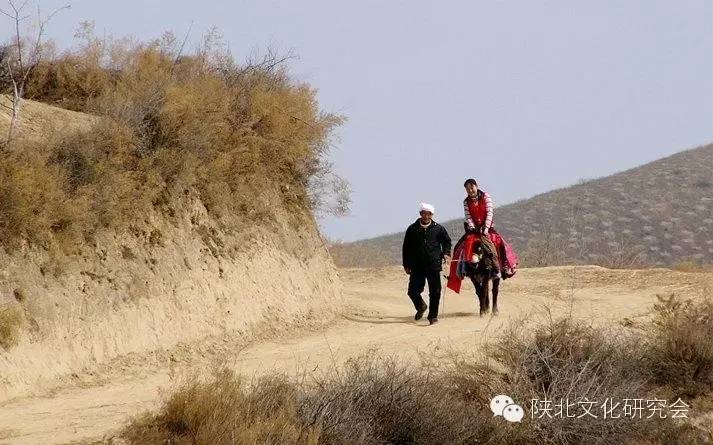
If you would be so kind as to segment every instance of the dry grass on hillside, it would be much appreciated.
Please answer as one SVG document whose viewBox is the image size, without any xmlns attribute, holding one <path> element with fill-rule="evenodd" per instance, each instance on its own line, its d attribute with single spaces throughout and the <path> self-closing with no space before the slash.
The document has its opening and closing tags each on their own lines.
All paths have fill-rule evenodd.
<svg viewBox="0 0 713 445">
<path fill-rule="evenodd" d="M 334 128 L 342 123 L 342 117 L 319 111 L 314 88 L 292 81 L 275 56 L 245 67 L 236 65 L 212 33 L 196 53 L 178 57 L 178 42 L 170 35 L 149 44 L 118 43 L 94 37 L 87 28 L 81 48 L 41 63 L 32 72 L 27 90 L 29 98 L 100 116 L 88 129 L 57 131 L 45 140 L 17 139 L 0 151 L 0 244 L 9 249 L 27 242 L 47 247 L 58 244 L 74 250 L 100 228 L 125 229 L 157 211 L 171 218 L 182 195 L 196 189 L 209 212 L 228 229 L 270 219 L 274 207 L 287 208 L 298 219 L 308 215 L 305 209 L 341 212 L 348 201 L 346 186 L 333 174 L 326 158 Z"/>
<path fill-rule="evenodd" d="M 603 443 L 690 444 L 713 440 L 709 433 L 679 419 L 638 418 L 604 419 L 597 410 L 598 417 L 563 418 L 532 413 L 531 400 L 598 401 L 596 411 L 606 399 L 622 402 L 625 398 L 664 399 L 671 403 L 679 397 L 690 405 L 689 416 L 695 416 L 699 400 L 713 394 L 713 358 L 701 340 L 713 329 L 713 306 L 707 302 L 695 303 L 663 298 L 655 307 L 653 323 L 640 329 L 615 330 L 599 327 L 569 317 L 553 318 L 549 315 L 527 321 L 528 331 L 519 320 L 481 356 L 452 355 L 448 360 L 427 358 L 418 366 L 408 366 L 374 352 L 350 360 L 343 368 L 294 380 L 284 376 L 272 376 L 249 385 L 225 370 L 206 382 L 192 381 L 171 395 L 160 412 L 135 420 L 122 435 L 132 443 L 261 443 L 328 444 L 433 443 L 590 444 Z M 522 423 L 511 424 L 489 412 L 489 401 L 495 394 L 509 394 L 527 411 Z M 702 334 L 693 336 L 687 330 L 671 328 L 685 321 Z M 690 391 L 693 377 L 696 383 L 695 392 Z"/>
<path fill-rule="evenodd" d="M 18 344 L 21 333 L 25 323 L 24 315 L 20 307 L 14 304 L 4 304 L 0 306 L 0 349 L 9 349 Z"/>
</svg>

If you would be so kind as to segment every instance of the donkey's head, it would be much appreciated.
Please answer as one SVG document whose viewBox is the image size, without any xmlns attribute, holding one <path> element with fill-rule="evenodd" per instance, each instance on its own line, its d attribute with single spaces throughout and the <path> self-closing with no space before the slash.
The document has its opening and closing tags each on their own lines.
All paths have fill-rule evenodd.
<svg viewBox="0 0 713 445">
<path fill-rule="evenodd" d="M 471 260 L 472 263 L 477 266 L 483 259 L 484 257 L 484 251 L 481 243 L 477 243 L 476 247 L 474 249 L 473 254 Z"/>
</svg>

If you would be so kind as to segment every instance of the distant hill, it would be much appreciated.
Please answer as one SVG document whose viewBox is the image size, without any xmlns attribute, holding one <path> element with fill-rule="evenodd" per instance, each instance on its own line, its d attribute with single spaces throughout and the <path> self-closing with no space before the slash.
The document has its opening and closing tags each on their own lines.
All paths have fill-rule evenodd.
<svg viewBox="0 0 713 445">
<path fill-rule="evenodd" d="M 673 265 L 688 261 L 703 264 L 713 264 L 713 144 L 689 150 L 613 175 L 545 193 L 496 209 L 496 227 L 517 249 L 524 265 L 538 266 L 571 263 L 599 264 L 613 266 L 648 265 Z M 337 264 L 343 267 L 363 267 L 399 264 L 403 232 L 350 243 L 333 245 L 331 251 Z M 461 219 L 444 223 L 455 242 L 463 232 Z"/>
</svg>

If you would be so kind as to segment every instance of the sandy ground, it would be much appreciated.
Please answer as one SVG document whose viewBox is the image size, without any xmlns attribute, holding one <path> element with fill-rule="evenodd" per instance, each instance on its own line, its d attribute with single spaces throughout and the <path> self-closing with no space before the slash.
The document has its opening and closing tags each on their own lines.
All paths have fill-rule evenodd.
<svg viewBox="0 0 713 445">
<path fill-rule="evenodd" d="M 594 267 L 525 269 L 502 285 L 499 317 L 477 317 L 472 287 L 467 285 L 460 294 L 446 293 L 439 324 L 430 327 L 425 321 L 413 322 L 413 307 L 405 295 L 406 277 L 399 268 L 341 270 L 350 307 L 341 319 L 323 329 L 292 332 L 276 339 L 245 345 L 224 337 L 211 339 L 196 345 L 189 345 L 151 357 L 127 357 L 116 361 L 104 371 L 90 375 L 76 375 L 61 387 L 46 396 L 14 400 L 0 406 L 0 444 L 68 443 L 91 440 L 108 439 L 132 417 L 159 406 L 164 395 L 185 371 L 214 367 L 218 364 L 228 365 L 251 377 L 274 369 L 289 372 L 317 371 L 339 364 L 349 357 L 374 348 L 416 363 L 418 354 L 433 354 L 449 348 L 477 348 L 480 342 L 497 335 L 505 324 L 525 314 L 535 314 L 548 305 L 556 312 L 567 311 L 599 323 L 637 322 L 646 319 L 658 295 L 676 294 L 685 297 L 700 298 L 713 290 L 713 274 L 679 273 L 661 269 L 642 271 L 615 271 Z"/>
</svg>

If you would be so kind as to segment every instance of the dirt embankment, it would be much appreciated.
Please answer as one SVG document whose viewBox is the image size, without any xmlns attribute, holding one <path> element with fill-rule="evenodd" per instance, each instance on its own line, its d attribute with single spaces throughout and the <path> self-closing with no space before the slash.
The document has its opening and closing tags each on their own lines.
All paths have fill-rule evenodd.
<svg viewBox="0 0 713 445">
<path fill-rule="evenodd" d="M 195 190 L 176 190 L 173 217 L 158 213 L 138 215 L 128 231 L 103 230 L 80 247 L 78 255 L 58 257 L 40 246 L 24 245 L 11 251 L 0 248 L 0 304 L 3 327 L 0 332 L 0 402 L 20 396 L 43 392 L 57 385 L 60 380 L 75 373 L 86 373 L 126 354 L 144 354 L 215 336 L 228 336 L 247 339 L 264 332 L 281 332 L 290 326 L 330 320 L 340 309 L 342 302 L 341 288 L 336 271 L 310 215 L 300 227 L 276 204 L 275 214 L 268 225 L 226 229 L 209 215 Z M 27 101 L 23 110 L 21 134 L 30 136 L 40 130 L 65 125 L 80 125 L 95 118 Z M 0 120 L 0 133 L 6 133 L 8 119 L 4 114 Z"/>
<path fill-rule="evenodd" d="M 51 386 L 56 378 L 95 366 L 129 353 L 144 353 L 227 333 L 238 334 L 247 338 L 263 330 L 279 330 L 314 318 L 329 319 L 338 311 L 341 298 L 334 268 L 314 233 L 301 232 L 304 244 L 312 247 L 310 255 L 302 258 L 286 253 L 281 246 L 279 236 L 257 231 L 249 237 L 249 247 L 232 258 L 216 255 L 212 250 L 230 236 L 213 231 L 205 224 L 185 221 L 178 227 L 156 225 L 154 231 L 122 236 L 108 234 L 79 261 L 65 266 L 69 268 L 57 277 L 42 267 L 46 260 L 41 252 L 27 251 L 20 255 L 1 254 L 0 289 L 4 303 L 21 308 L 19 344 L 0 356 L 0 401 Z"/>
</svg>

